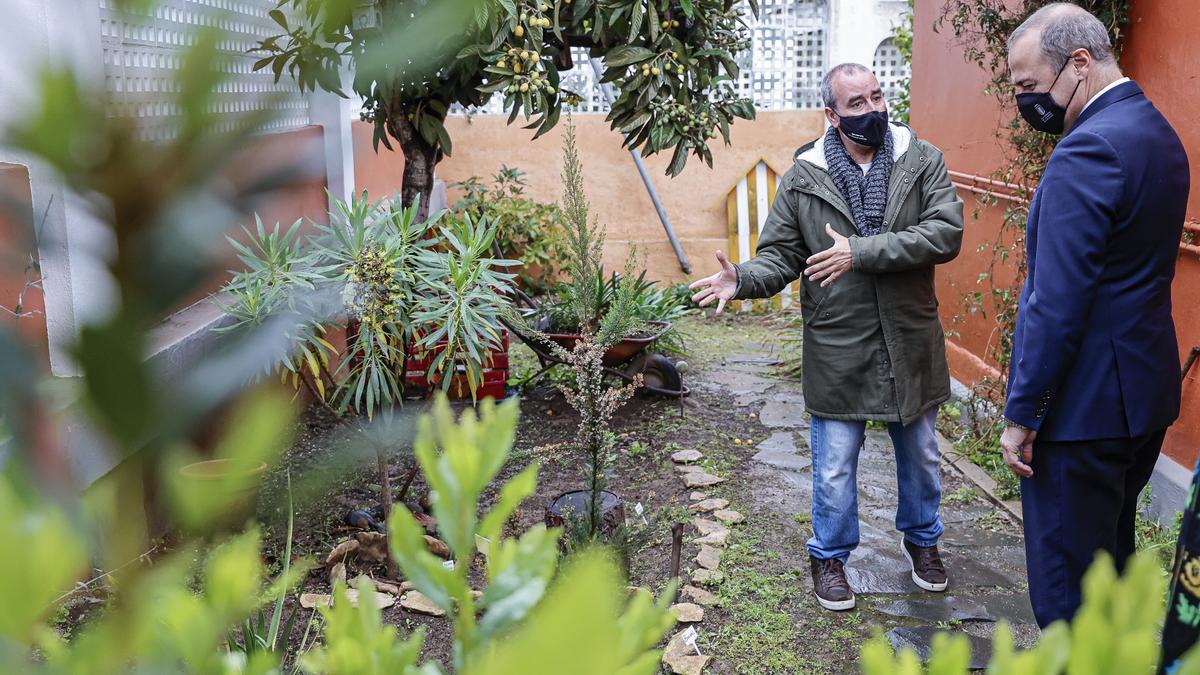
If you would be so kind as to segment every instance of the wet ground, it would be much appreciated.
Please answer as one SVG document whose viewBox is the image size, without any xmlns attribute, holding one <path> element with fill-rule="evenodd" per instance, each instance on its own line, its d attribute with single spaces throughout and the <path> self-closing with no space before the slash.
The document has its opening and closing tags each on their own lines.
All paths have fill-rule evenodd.
<svg viewBox="0 0 1200 675">
<path fill-rule="evenodd" d="M 943 519 L 947 528 L 940 547 L 951 581 L 946 593 L 927 593 L 914 585 L 893 523 L 897 498 L 894 454 L 884 429 L 869 429 L 858 467 L 861 544 L 848 560 L 847 573 L 858 600 L 858 608 L 846 613 L 829 613 L 813 601 L 805 540 L 812 534 L 808 515 L 812 491 L 811 457 L 808 446 L 808 423 L 800 381 L 779 376 L 778 357 L 769 333 L 759 340 L 742 343 L 692 377 L 702 396 L 723 399 L 730 415 L 757 422 L 755 453 L 713 493 L 729 499 L 749 519 L 733 531 L 732 543 L 743 533 L 756 547 L 749 555 L 736 555 L 738 567 L 724 570 L 735 587 L 743 576 L 755 580 L 743 598 L 737 593 L 721 593 L 726 603 L 763 602 L 771 593 L 758 594 L 754 586 L 772 587 L 771 577 L 782 578 L 797 589 L 775 608 L 777 625 L 790 624 L 790 644 L 776 640 L 769 650 L 743 639 L 739 618 L 752 619 L 751 613 L 732 611 L 721 626 L 704 626 L 712 634 L 713 672 L 856 672 L 857 645 L 875 630 L 883 631 L 893 643 L 926 654 L 934 634 L 940 630 L 963 632 L 972 637 L 974 668 L 986 665 L 991 634 L 999 620 L 1010 622 L 1020 644 L 1030 644 L 1038 635 L 1024 586 L 1024 551 L 1019 527 L 1006 512 L 985 499 L 951 467 L 943 465 Z"/>
</svg>

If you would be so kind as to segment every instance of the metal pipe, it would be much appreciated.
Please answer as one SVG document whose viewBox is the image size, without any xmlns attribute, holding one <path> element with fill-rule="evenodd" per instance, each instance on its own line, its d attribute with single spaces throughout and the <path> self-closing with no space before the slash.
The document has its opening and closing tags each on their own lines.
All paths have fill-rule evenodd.
<svg viewBox="0 0 1200 675">
<path fill-rule="evenodd" d="M 989 178 L 975 174 L 972 174 L 951 170 L 946 171 L 950 176 L 971 181 L 975 183 L 984 183 L 998 187 L 1002 187 L 1010 190 L 1017 191 L 1023 190 L 1022 186 Z"/>
<path fill-rule="evenodd" d="M 673 229 L 669 218 L 663 206 L 639 151 L 631 147 L 629 151 L 632 157 L 674 251 L 682 270 L 686 274 L 691 274 L 692 270 Z M 603 96 L 610 106 L 614 104 L 615 98 L 610 83 L 599 84 Z M 597 83 L 603 78 L 603 70 L 598 59 L 592 57 L 589 61 L 595 75 Z"/>
<path fill-rule="evenodd" d="M 1189 355 L 1181 369 L 1181 381 L 1186 378 L 1190 370 L 1200 356 L 1200 346 L 1194 346 L 1190 351 Z"/>
</svg>

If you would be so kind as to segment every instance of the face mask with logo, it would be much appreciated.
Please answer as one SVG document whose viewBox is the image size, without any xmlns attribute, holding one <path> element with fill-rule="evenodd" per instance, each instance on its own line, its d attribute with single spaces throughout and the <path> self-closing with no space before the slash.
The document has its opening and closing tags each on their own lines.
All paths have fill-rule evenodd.
<svg viewBox="0 0 1200 675">
<path fill-rule="evenodd" d="M 1066 106 L 1070 105 L 1082 81 L 1079 80 L 1065 106 L 1058 104 L 1050 93 L 1070 62 L 1069 58 L 1058 73 L 1054 81 L 1045 92 L 1032 92 L 1017 94 L 1016 99 L 1018 109 L 1022 117 L 1036 130 L 1049 134 L 1058 135 L 1063 133 L 1065 126 Z"/>
<path fill-rule="evenodd" d="M 888 113 L 884 111 L 874 111 L 855 116 L 840 116 L 839 130 L 857 144 L 869 147 L 877 148 L 883 144 L 885 135 L 888 131 Z"/>
</svg>

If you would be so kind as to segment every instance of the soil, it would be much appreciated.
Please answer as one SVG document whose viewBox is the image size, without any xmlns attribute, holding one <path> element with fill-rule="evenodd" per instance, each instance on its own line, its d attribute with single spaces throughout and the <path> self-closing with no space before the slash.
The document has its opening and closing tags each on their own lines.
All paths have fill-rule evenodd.
<svg viewBox="0 0 1200 675">
<path fill-rule="evenodd" d="M 683 488 L 669 456 L 682 449 L 728 443 L 733 438 L 748 438 L 761 432 L 754 420 L 731 418 L 729 396 L 697 391 L 682 401 L 638 394 L 617 413 L 612 426 L 617 438 L 617 459 L 608 487 L 623 498 L 630 521 L 638 520 L 632 505 L 642 503 L 648 520 L 659 530 L 650 543 L 630 560 L 630 584 L 660 592 L 670 578 L 670 524 L 692 520 L 686 512 L 688 490 Z M 370 511 L 379 505 L 378 476 L 372 450 L 347 446 L 338 440 L 354 430 L 354 423 L 340 420 L 314 405 L 300 422 L 297 438 L 277 470 L 266 478 L 258 512 L 266 534 L 269 570 L 277 570 L 287 537 L 287 477 L 290 472 L 294 507 L 293 558 L 308 556 L 321 564 L 335 545 L 357 531 L 344 525 L 343 518 L 354 509 Z M 553 382 L 544 380 L 521 394 L 521 421 L 511 458 L 480 506 L 485 511 L 502 482 L 535 461 L 541 465 L 537 493 L 516 512 L 514 530 L 518 532 L 545 521 L 545 508 L 561 493 L 585 487 L 571 443 L 579 420 Z M 769 337 L 764 320 L 728 318 L 702 326 L 696 319 L 684 321 L 684 331 L 691 335 L 688 380 L 731 349 L 753 338 Z M 423 657 L 450 665 L 453 636 L 449 619 L 420 616 L 396 606 L 384 610 L 384 620 L 409 631 L 423 625 L 427 630 Z M 390 464 L 394 491 L 413 465 L 409 450 L 399 448 Z M 323 566 L 311 570 L 301 593 L 330 593 L 329 573 Z M 407 506 L 418 513 L 427 489 L 419 473 L 405 499 Z M 513 345 L 514 374 L 533 365 L 534 357 L 523 345 Z M 351 579 L 361 570 L 382 579 L 387 571 L 380 564 L 369 569 L 350 567 Z M 732 479 L 744 468 L 745 462 L 730 461 L 722 476 Z M 308 610 L 303 610 L 291 643 L 298 648 Z M 411 423 L 424 404 L 417 402 L 406 407 L 404 423 Z M 686 543 L 683 556 L 685 574 L 698 547 Z M 472 566 L 472 581 L 483 586 L 479 557 Z M 747 459 L 754 451 L 748 445 L 739 459 Z M 550 377 L 566 375 L 565 366 Z"/>
</svg>

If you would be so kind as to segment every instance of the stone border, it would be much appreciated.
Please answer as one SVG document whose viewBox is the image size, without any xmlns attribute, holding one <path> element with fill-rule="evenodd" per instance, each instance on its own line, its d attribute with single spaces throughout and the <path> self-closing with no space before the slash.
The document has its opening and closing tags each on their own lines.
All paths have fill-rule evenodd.
<svg viewBox="0 0 1200 675">
<path fill-rule="evenodd" d="M 965 479 L 983 491 L 987 498 L 1017 520 L 1018 523 L 1023 523 L 1023 512 L 1021 503 L 1017 500 L 1004 500 L 999 495 L 997 482 L 980 467 L 972 462 L 954 448 L 952 444 L 939 433 L 938 438 L 939 450 L 944 464 L 954 469 Z"/>
</svg>

